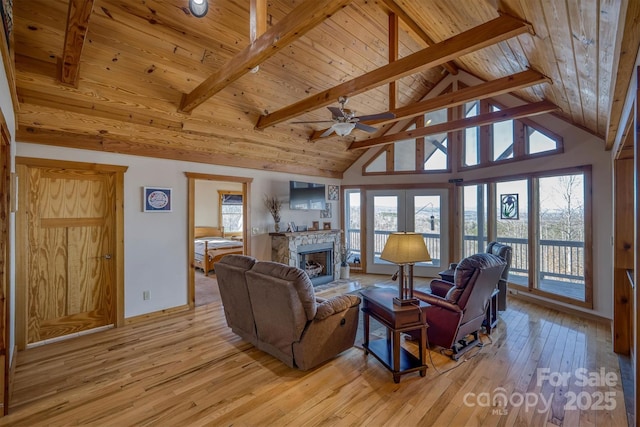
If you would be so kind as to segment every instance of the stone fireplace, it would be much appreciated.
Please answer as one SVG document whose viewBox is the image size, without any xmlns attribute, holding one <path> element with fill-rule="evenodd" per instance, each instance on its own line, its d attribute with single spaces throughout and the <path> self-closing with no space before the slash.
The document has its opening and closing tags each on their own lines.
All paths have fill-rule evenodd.
<svg viewBox="0 0 640 427">
<path fill-rule="evenodd" d="M 339 264 L 336 255 L 340 242 L 340 230 L 319 230 L 312 231 L 277 233 L 270 233 L 272 241 L 272 260 L 288 265 L 298 267 L 306 271 L 314 286 L 328 283 L 339 278 Z"/>
</svg>

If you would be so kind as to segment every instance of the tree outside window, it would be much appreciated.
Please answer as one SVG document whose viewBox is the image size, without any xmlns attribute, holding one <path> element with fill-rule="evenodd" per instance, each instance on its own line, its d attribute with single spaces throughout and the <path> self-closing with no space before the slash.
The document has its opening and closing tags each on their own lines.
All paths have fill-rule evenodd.
<svg viewBox="0 0 640 427">
<path fill-rule="evenodd" d="M 224 228 L 225 234 L 232 233 L 241 233 L 243 226 L 243 196 L 241 192 L 227 191 L 219 191 L 219 211 L 220 223 Z"/>
</svg>

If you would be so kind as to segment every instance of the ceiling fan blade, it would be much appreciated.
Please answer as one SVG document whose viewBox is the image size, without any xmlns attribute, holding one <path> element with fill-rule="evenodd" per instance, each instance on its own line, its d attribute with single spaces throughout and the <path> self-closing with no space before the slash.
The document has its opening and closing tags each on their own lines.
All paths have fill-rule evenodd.
<svg viewBox="0 0 640 427">
<path fill-rule="evenodd" d="M 330 127 L 324 132 L 319 136 L 322 137 L 326 137 L 332 134 L 334 131 L 333 127 Z"/>
<path fill-rule="evenodd" d="M 290 122 L 293 124 L 300 124 L 319 123 L 333 123 L 333 120 L 320 120 L 316 121 L 298 121 Z"/>
<path fill-rule="evenodd" d="M 327 107 L 331 112 L 333 116 L 338 118 L 341 117 L 345 117 L 343 110 L 337 107 Z"/>
<path fill-rule="evenodd" d="M 368 132 L 372 133 L 377 131 L 378 129 L 372 126 L 367 125 L 360 123 L 355 123 L 355 127 L 358 129 Z"/>
<path fill-rule="evenodd" d="M 397 116 L 393 113 L 389 112 L 383 112 L 385 113 L 381 113 L 375 114 L 356 117 L 361 121 L 376 120 L 394 119 Z"/>
</svg>

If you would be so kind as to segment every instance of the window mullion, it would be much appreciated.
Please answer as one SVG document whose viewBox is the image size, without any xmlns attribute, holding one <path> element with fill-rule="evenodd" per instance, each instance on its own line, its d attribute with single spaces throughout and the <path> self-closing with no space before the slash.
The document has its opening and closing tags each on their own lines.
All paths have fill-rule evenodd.
<svg viewBox="0 0 640 427">
<path fill-rule="evenodd" d="M 529 225 L 528 230 L 529 239 L 528 246 L 528 276 L 529 280 L 528 285 L 528 289 L 533 289 L 538 287 L 539 271 L 538 264 L 540 261 L 540 252 L 539 217 L 539 182 L 538 178 L 529 178 L 528 183 L 529 188 L 528 211 L 528 221 Z"/>
</svg>

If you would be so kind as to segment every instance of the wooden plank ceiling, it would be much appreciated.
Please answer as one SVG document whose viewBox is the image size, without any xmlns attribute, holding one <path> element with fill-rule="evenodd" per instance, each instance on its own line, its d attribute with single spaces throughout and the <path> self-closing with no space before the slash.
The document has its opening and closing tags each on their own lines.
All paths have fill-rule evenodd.
<svg viewBox="0 0 640 427">
<path fill-rule="evenodd" d="M 622 109 L 619 100 L 624 99 L 640 37 L 637 30 L 623 31 L 640 16 L 636 1 L 596 0 L 493 0 L 465 2 L 461 8 L 459 0 L 209 0 L 209 13 L 202 19 L 190 15 L 187 0 L 34 0 L 14 2 L 14 49 L 19 110 L 17 140 L 74 147 L 338 178 L 363 152 L 348 149 L 349 145 L 372 139 L 372 145 L 389 142 L 393 121 L 372 122 L 380 131 L 370 134 L 357 130 L 345 137 L 317 137 L 330 123 L 296 123 L 332 119 L 326 106 L 338 106 L 337 96 L 349 96 L 348 107 L 363 116 L 392 110 L 399 120 L 460 101 L 455 96 L 416 104 L 447 74 L 464 70 L 490 83 L 465 95 L 483 97 L 510 91 L 530 103 L 545 101 L 545 109 L 559 107 L 557 115 L 603 138 L 606 148 L 612 148 Z M 259 65 L 257 73 L 248 71 Z"/>
</svg>

